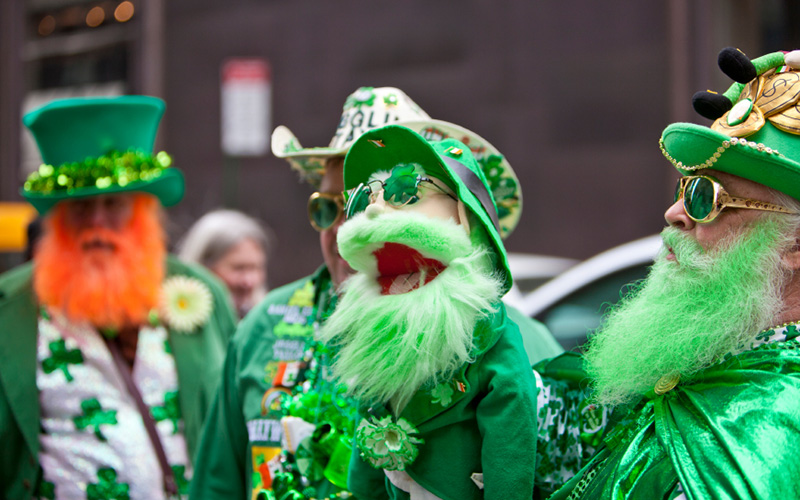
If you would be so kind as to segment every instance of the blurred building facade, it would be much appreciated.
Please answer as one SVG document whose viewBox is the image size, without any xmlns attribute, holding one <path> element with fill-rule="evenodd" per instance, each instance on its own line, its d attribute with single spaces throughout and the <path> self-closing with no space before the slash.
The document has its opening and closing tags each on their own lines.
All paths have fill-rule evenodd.
<svg viewBox="0 0 800 500">
<path fill-rule="evenodd" d="M 158 142 L 187 174 L 186 201 L 170 211 L 172 236 L 178 236 L 203 212 L 224 206 L 249 212 L 274 228 L 278 238 L 272 282 L 277 285 L 309 273 L 321 261 L 317 236 L 306 220 L 305 203 L 311 190 L 281 161 L 267 153 L 241 157 L 225 155 L 221 146 L 221 70 L 230 58 L 257 58 L 268 63 L 271 88 L 268 123 L 288 125 L 304 146 L 326 146 L 336 126 L 345 96 L 360 86 L 395 86 L 404 90 L 433 117 L 464 125 L 488 139 L 508 157 L 523 184 L 524 210 L 520 226 L 507 242 L 508 249 L 582 259 L 613 245 L 659 231 L 676 177 L 656 146 L 661 130 L 671 121 L 706 122 L 691 110 L 691 95 L 699 89 L 725 90 L 730 83 L 716 67 L 716 53 L 725 46 L 736 46 L 752 56 L 800 46 L 797 4 L 791 0 L 663 0 L 587 2 L 577 1 L 458 0 L 383 2 L 300 0 L 2 0 L 0 12 L 0 201 L 19 201 L 17 191 L 26 173 L 39 165 L 34 146 L 19 122 L 23 112 L 56 97 L 142 93 L 163 97 L 168 105 Z"/>
</svg>

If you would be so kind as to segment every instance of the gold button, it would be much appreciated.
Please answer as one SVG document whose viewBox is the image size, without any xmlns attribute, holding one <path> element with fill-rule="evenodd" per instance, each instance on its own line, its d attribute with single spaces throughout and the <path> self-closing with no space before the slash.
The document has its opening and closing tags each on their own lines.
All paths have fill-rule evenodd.
<svg viewBox="0 0 800 500">
<path fill-rule="evenodd" d="M 662 395 L 670 391 L 675 387 L 676 387 L 680 380 L 680 376 L 679 373 L 673 373 L 662 376 L 658 381 L 655 386 L 654 392 L 658 395 Z"/>
</svg>

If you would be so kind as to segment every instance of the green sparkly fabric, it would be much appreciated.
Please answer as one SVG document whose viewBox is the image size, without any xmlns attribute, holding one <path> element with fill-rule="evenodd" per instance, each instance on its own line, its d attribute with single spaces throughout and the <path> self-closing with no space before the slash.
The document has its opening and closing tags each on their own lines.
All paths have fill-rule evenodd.
<svg viewBox="0 0 800 500">
<path fill-rule="evenodd" d="M 758 345 L 702 371 L 665 394 L 657 396 L 651 391 L 615 430 L 604 439 L 604 445 L 589 465 L 551 497 L 556 500 L 607 498 L 631 499 L 646 498 L 673 498 L 683 492 L 686 498 L 800 498 L 800 488 L 793 474 L 786 472 L 785 464 L 793 463 L 800 443 L 800 343 L 796 340 L 777 340 L 791 335 L 782 326 L 768 343 Z"/>
<path fill-rule="evenodd" d="M 172 159 L 165 151 L 152 155 L 136 150 L 112 151 L 105 155 L 95 158 L 88 158 L 82 162 L 73 162 L 55 166 L 42 164 L 37 171 L 30 174 L 24 185 L 24 191 L 29 193 L 48 194 L 55 192 L 68 192 L 84 188 L 93 188 L 104 189 L 114 186 L 124 187 L 135 182 L 152 180 L 160 176 L 164 169 L 170 167 Z"/>
</svg>

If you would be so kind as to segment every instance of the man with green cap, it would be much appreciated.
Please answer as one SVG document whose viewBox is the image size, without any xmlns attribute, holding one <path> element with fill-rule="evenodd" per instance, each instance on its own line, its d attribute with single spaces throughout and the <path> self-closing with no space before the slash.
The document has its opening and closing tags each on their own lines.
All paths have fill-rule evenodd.
<svg viewBox="0 0 800 500">
<path fill-rule="evenodd" d="M 784 465 L 793 462 L 800 443 L 800 299 L 800 110 L 800 52 L 774 53 L 751 61 L 736 49 L 725 49 L 720 56 L 720 67 L 737 82 L 725 94 L 696 93 L 695 109 L 716 121 L 709 127 L 681 122 L 667 126 L 660 140 L 662 152 L 682 176 L 677 183 L 674 202 L 665 212 L 664 248 L 647 279 L 608 316 L 602 328 L 590 339 L 585 363 L 597 403 L 614 409 L 613 419 L 618 420 L 589 464 L 551 498 L 563 499 L 626 498 L 800 498 L 800 482 Z"/>
<path fill-rule="evenodd" d="M 405 126 L 391 125 L 365 133 L 355 142 L 345 160 L 344 179 L 348 198 L 345 223 L 337 235 L 341 254 L 357 272 L 346 284 L 338 306 L 320 332 L 319 338 L 337 352 L 332 374 L 347 385 L 346 393 L 358 400 L 360 411 L 350 472 L 350 488 L 358 497 L 377 498 L 443 499 L 447 500 L 531 498 L 533 491 L 537 429 L 536 385 L 517 325 L 509 319 L 500 297 L 510 288 L 512 280 L 500 234 L 498 211 L 486 177 L 468 147 L 454 138 L 431 142 Z M 385 473 L 383 482 L 364 472 L 370 466 Z"/>
<path fill-rule="evenodd" d="M 273 291 L 242 321 L 229 349 L 225 372 L 215 406 L 206 426 L 191 491 L 192 499 L 221 499 L 251 497 L 334 498 L 347 496 L 347 467 L 357 414 L 351 400 L 344 395 L 342 387 L 332 381 L 330 373 L 331 354 L 314 340 L 314 333 L 333 311 L 340 286 L 353 271 L 339 253 L 336 238 L 343 219 L 343 159 L 353 144 L 364 132 L 389 123 L 405 124 L 427 135 L 457 134 L 467 138 L 480 154 L 503 203 L 500 213 L 505 235 L 516 225 L 521 208 L 518 182 L 507 161 L 489 143 L 472 132 L 452 124 L 432 119 L 400 89 L 362 87 L 348 97 L 329 147 L 303 148 L 287 127 L 277 127 L 272 136 L 272 153 L 287 160 L 302 178 L 318 190 L 309 197 L 308 212 L 311 225 L 319 232 L 324 265 L 314 274 Z M 529 336 L 533 361 L 560 353 L 560 349 L 544 326 L 530 321 Z"/>
<path fill-rule="evenodd" d="M 0 498 L 113 498 L 152 499 L 171 498 L 187 492 L 192 468 L 191 460 L 223 360 L 225 346 L 235 327 L 235 317 L 224 287 L 206 272 L 167 256 L 162 207 L 176 204 L 183 197 L 184 179 L 166 153 L 151 154 L 157 128 L 165 106 L 162 100 L 145 96 L 56 100 L 24 116 L 23 122 L 34 135 L 44 162 L 26 181 L 21 194 L 44 216 L 44 230 L 32 262 L 0 275 Z"/>
</svg>

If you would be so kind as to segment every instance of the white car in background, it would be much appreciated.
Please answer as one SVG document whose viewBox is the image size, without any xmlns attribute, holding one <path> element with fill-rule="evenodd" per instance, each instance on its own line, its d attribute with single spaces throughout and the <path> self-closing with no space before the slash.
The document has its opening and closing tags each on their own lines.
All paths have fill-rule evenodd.
<svg viewBox="0 0 800 500">
<path fill-rule="evenodd" d="M 504 298 L 505 302 L 517 308 L 525 314 L 543 322 L 565 349 L 571 349 L 584 343 L 588 333 L 599 326 L 605 310 L 618 301 L 629 285 L 645 277 L 655 257 L 663 246 L 659 235 L 652 235 L 610 249 L 579 263 L 566 259 L 518 254 L 509 254 L 509 263 L 516 285 Z M 537 261 L 551 265 L 554 270 L 560 265 L 562 270 L 558 275 L 529 291 L 525 292 L 524 284 L 544 273 L 534 265 Z M 522 284 L 522 289 L 516 286 L 518 279 Z"/>
</svg>

